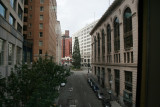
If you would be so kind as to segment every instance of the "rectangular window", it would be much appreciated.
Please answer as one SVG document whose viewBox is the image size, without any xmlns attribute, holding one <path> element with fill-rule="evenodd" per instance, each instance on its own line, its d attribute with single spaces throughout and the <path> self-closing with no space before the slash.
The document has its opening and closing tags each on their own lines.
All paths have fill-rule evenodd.
<svg viewBox="0 0 160 107">
<path fill-rule="evenodd" d="M 127 63 L 130 63 L 130 54 L 131 53 L 127 52 Z"/>
<path fill-rule="evenodd" d="M 41 41 L 39 41 L 39 46 L 42 46 L 43 44 L 43 42 Z"/>
<path fill-rule="evenodd" d="M 10 0 L 10 4 L 13 9 L 16 10 L 16 0 Z"/>
<path fill-rule="evenodd" d="M 22 20 L 23 11 L 22 10 L 20 6 L 18 4 L 18 17 Z"/>
<path fill-rule="evenodd" d="M 21 48 L 17 47 L 17 49 L 16 60 L 16 64 L 20 64 L 21 62 Z"/>
<path fill-rule="evenodd" d="M 44 0 L 40 0 L 40 3 L 43 4 L 44 2 Z"/>
<path fill-rule="evenodd" d="M 43 20 L 43 15 L 40 15 L 40 20 Z"/>
<path fill-rule="evenodd" d="M 124 53 L 124 63 L 126 63 L 126 53 Z"/>
<path fill-rule="evenodd" d="M 29 36 L 32 36 L 32 32 L 29 32 Z"/>
<path fill-rule="evenodd" d="M 40 48 L 39 50 L 39 54 L 42 54 L 42 50 Z"/>
<path fill-rule="evenodd" d="M 32 6 L 30 6 L 30 10 L 32 10 Z"/>
<path fill-rule="evenodd" d="M 32 24 L 30 22 L 29 27 L 32 27 Z"/>
<path fill-rule="evenodd" d="M 128 71 L 125 71 L 125 89 L 131 92 L 132 92 L 132 72 Z"/>
<path fill-rule="evenodd" d="M 39 25 L 40 30 L 41 29 L 43 29 L 43 24 L 41 22 Z"/>
<path fill-rule="evenodd" d="M 133 63 L 133 52 L 131 52 L 131 63 Z"/>
<path fill-rule="evenodd" d="M 42 5 L 40 8 L 41 13 L 42 12 L 44 11 L 44 7 Z"/>
<path fill-rule="evenodd" d="M 22 32 L 22 28 L 20 24 L 18 22 L 17 25 L 17 29 L 21 34 Z"/>
<path fill-rule="evenodd" d="M 6 9 L 0 2 L 0 14 L 4 19 L 6 16 Z"/>
<path fill-rule="evenodd" d="M 14 56 L 13 44 L 9 43 L 8 44 L 8 65 L 12 65 L 13 64 Z"/>
<path fill-rule="evenodd" d="M 43 32 L 39 32 L 39 37 L 43 37 Z"/>
<path fill-rule="evenodd" d="M 0 66 L 4 64 L 4 42 L 1 38 L 0 41 Z"/>
<path fill-rule="evenodd" d="M 13 27 L 15 24 L 15 19 L 10 13 L 9 18 L 9 22 Z"/>
<path fill-rule="evenodd" d="M 32 15 L 30 13 L 30 18 L 32 18 Z"/>
</svg>

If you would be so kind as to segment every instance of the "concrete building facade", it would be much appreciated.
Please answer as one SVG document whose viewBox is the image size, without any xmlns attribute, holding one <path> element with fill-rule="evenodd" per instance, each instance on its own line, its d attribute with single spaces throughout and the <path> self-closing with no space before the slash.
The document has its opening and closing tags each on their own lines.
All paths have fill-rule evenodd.
<svg viewBox="0 0 160 107">
<path fill-rule="evenodd" d="M 25 13 L 24 18 L 24 32 L 23 34 L 26 39 L 27 40 L 32 42 L 33 44 L 33 59 L 35 60 L 39 58 L 39 56 L 40 56 L 44 57 L 46 53 L 47 53 L 49 57 L 53 56 L 55 62 L 56 60 L 56 33 L 57 15 L 57 7 L 56 0 L 25 0 L 24 13 Z"/>
<path fill-rule="evenodd" d="M 56 46 L 57 44 L 56 51 L 56 63 L 60 65 L 62 64 L 61 61 L 62 47 L 62 34 L 61 30 L 60 21 L 57 21 L 56 30 L 57 38 L 56 36 L 57 42 Z"/>
<path fill-rule="evenodd" d="M 75 37 L 78 37 L 80 49 L 81 59 L 81 65 L 84 66 L 88 66 L 88 63 L 90 67 L 91 59 L 91 51 L 92 53 L 91 44 L 91 35 L 89 34 L 90 32 L 93 28 L 97 22 L 98 21 L 95 21 L 87 25 L 72 35 L 72 48 L 74 47 Z"/>
<path fill-rule="evenodd" d="M 107 91 L 111 94 L 111 99 L 113 99 L 118 100 L 121 105 L 125 105 L 128 107 L 135 107 L 136 101 L 137 76 L 138 51 L 138 13 L 137 9 L 138 5 L 138 0 L 115 0 L 107 10 L 93 29 L 90 34 L 92 35 L 92 72 L 97 78 L 99 82 L 106 90 Z"/>
<path fill-rule="evenodd" d="M 23 40 L 23 34 L 22 36 L 23 30 L 23 11 L 24 5 L 23 0 L 1 0 L 0 3 L 0 39 L 0 72 L 3 77 L 6 76 L 10 75 L 11 68 L 13 68 L 15 64 L 18 64 L 22 62 L 22 58 Z"/>
<path fill-rule="evenodd" d="M 69 37 L 69 30 L 65 30 L 65 34 L 63 34 L 62 39 L 62 58 L 61 56 L 62 60 L 62 64 L 69 65 L 71 64 L 72 60 L 72 39 L 73 38 Z"/>
</svg>

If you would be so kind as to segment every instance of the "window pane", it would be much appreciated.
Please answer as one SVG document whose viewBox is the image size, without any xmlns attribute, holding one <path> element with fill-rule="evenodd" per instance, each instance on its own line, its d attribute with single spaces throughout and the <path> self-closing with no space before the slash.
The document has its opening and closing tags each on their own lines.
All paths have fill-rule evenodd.
<svg viewBox="0 0 160 107">
<path fill-rule="evenodd" d="M 22 33 L 22 28 L 18 22 L 17 26 L 17 30 L 21 33 Z"/>
<path fill-rule="evenodd" d="M 39 32 L 39 37 L 43 37 L 43 32 Z"/>
<path fill-rule="evenodd" d="M 40 15 L 40 20 L 43 20 L 43 15 Z"/>
<path fill-rule="evenodd" d="M 0 65 L 3 65 L 4 63 L 4 42 L 1 38 L 0 40 Z"/>
<path fill-rule="evenodd" d="M 0 15 L 2 15 L 5 19 L 6 12 L 6 8 L 5 10 L 4 5 L 3 7 L 1 3 L 0 5 Z"/>
<path fill-rule="evenodd" d="M 13 45 L 9 43 L 8 46 L 8 65 L 12 65 L 13 63 L 13 56 L 14 58 L 13 52 L 14 54 L 13 49 Z"/>
<path fill-rule="evenodd" d="M 44 11 L 44 9 L 42 5 L 40 8 L 40 11 Z"/>
<path fill-rule="evenodd" d="M 40 3 L 44 3 L 44 0 L 40 0 Z"/>
<path fill-rule="evenodd" d="M 42 54 L 42 50 L 40 48 L 39 53 L 40 54 Z"/>
<path fill-rule="evenodd" d="M 9 23 L 14 26 L 15 20 L 13 17 L 14 16 L 9 15 Z"/>
<path fill-rule="evenodd" d="M 22 21 L 22 16 L 23 12 L 20 6 L 18 6 L 18 16 Z"/>
<path fill-rule="evenodd" d="M 43 29 L 43 24 L 41 22 L 39 25 L 40 30 L 41 29 Z"/>
<path fill-rule="evenodd" d="M 43 44 L 43 42 L 41 41 L 39 41 L 39 46 L 42 46 Z"/>
</svg>

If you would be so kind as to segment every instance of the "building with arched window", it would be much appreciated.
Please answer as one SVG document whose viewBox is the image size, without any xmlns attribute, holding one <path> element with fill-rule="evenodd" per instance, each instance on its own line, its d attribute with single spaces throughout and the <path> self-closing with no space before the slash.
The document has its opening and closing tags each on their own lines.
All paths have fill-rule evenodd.
<svg viewBox="0 0 160 107">
<path fill-rule="evenodd" d="M 138 14 L 137 10 L 138 4 L 138 0 L 115 0 L 100 19 L 92 30 L 90 34 L 91 34 L 92 42 L 92 55 L 92 72 L 97 79 L 100 85 L 102 85 L 106 90 L 107 91 L 111 92 L 111 99 L 114 100 L 118 100 L 118 101 L 122 106 L 125 105 L 129 107 L 134 107 L 136 103 L 136 98 L 137 76 L 137 70 L 138 48 Z"/>
</svg>

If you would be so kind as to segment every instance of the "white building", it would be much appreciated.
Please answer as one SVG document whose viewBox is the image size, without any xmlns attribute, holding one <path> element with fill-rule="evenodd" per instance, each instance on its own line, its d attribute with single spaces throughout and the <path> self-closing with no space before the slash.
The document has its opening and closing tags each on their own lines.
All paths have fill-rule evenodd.
<svg viewBox="0 0 160 107">
<path fill-rule="evenodd" d="M 78 37 L 80 49 L 81 59 L 81 65 L 84 66 L 89 66 L 86 64 L 90 63 L 89 64 L 90 67 L 91 59 L 91 51 L 92 53 L 91 46 L 91 35 L 89 34 L 95 25 L 98 21 L 99 20 L 95 21 L 90 24 L 88 24 L 84 27 L 72 35 L 72 51 L 74 47 L 75 37 Z"/>
</svg>

